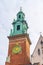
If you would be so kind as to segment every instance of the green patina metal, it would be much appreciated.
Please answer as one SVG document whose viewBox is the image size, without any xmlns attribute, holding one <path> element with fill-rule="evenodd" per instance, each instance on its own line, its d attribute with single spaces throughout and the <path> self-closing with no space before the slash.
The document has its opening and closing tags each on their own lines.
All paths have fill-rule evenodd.
<svg viewBox="0 0 43 65">
<path fill-rule="evenodd" d="M 6 59 L 7 60 L 5 61 L 10 63 L 10 57 L 9 55 Z"/>
<path fill-rule="evenodd" d="M 13 29 L 11 29 L 10 36 L 18 35 L 19 34 L 23 34 L 27 33 L 28 25 L 26 21 L 25 20 L 25 15 L 22 11 L 21 9 L 17 14 L 17 19 L 15 20 L 14 18 L 12 25 L 13 25 Z"/>
</svg>

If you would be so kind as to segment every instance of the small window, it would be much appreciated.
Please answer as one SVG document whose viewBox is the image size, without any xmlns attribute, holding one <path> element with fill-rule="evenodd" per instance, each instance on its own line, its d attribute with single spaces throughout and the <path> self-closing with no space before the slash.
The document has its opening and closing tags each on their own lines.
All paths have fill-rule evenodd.
<svg viewBox="0 0 43 65">
<path fill-rule="evenodd" d="M 41 39 L 41 44 L 43 44 L 43 41 Z"/>
<path fill-rule="evenodd" d="M 41 47 L 43 50 L 43 41 L 41 39 Z"/>
<path fill-rule="evenodd" d="M 21 18 L 21 15 L 19 15 L 19 18 Z"/>
<path fill-rule="evenodd" d="M 20 30 L 20 25 L 18 25 L 17 28 L 17 30 Z"/>
<path fill-rule="evenodd" d="M 40 55 L 40 49 L 38 49 L 38 55 Z"/>
</svg>

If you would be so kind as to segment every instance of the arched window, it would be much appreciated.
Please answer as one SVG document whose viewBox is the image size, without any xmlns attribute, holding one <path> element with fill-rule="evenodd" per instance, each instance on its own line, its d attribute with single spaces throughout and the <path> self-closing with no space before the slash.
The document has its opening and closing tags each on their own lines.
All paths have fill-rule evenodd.
<svg viewBox="0 0 43 65">
<path fill-rule="evenodd" d="M 20 30 L 20 25 L 17 25 L 17 30 Z"/>
<path fill-rule="evenodd" d="M 43 41 L 41 39 L 41 45 L 43 45 Z"/>
<path fill-rule="evenodd" d="M 38 55 L 40 55 L 40 49 L 38 49 Z"/>
<path fill-rule="evenodd" d="M 19 15 L 19 18 L 21 18 L 21 15 Z"/>
</svg>

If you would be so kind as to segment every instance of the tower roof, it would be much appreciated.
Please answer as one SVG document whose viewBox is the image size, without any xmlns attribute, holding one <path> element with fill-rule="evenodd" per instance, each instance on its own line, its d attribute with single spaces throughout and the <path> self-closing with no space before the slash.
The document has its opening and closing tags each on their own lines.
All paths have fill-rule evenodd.
<svg viewBox="0 0 43 65">
<path fill-rule="evenodd" d="M 12 25 L 13 23 L 13 28 L 10 33 L 10 36 L 14 36 L 19 34 L 23 34 L 27 33 L 28 25 L 25 19 L 25 15 L 22 10 L 22 8 L 20 8 L 20 10 L 17 14 L 17 19 L 15 20 L 14 18 Z"/>
<path fill-rule="evenodd" d="M 25 17 L 25 15 L 22 10 L 22 8 L 20 8 L 20 11 L 16 14 L 18 15 L 19 14 L 23 14 Z"/>
</svg>

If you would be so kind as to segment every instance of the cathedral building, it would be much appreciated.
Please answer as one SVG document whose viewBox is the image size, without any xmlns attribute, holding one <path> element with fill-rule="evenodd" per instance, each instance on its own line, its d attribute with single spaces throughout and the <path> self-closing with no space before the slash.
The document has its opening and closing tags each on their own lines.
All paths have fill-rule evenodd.
<svg viewBox="0 0 43 65">
<path fill-rule="evenodd" d="M 34 50 L 33 54 L 31 56 L 31 63 L 37 65 L 35 64 L 43 65 L 43 36 L 41 34 L 39 38 L 39 39 Z"/>
<path fill-rule="evenodd" d="M 25 19 L 25 15 L 21 9 L 20 10 L 17 14 L 17 19 L 15 20 L 14 18 L 12 25 L 13 25 L 13 29 L 11 29 L 10 35 L 8 37 L 9 41 L 8 54 L 7 58 L 6 59 L 5 65 L 26 65 L 30 64 L 30 48 L 31 42 L 29 36 L 29 34 L 27 34 L 28 26 L 28 25 Z"/>
</svg>

